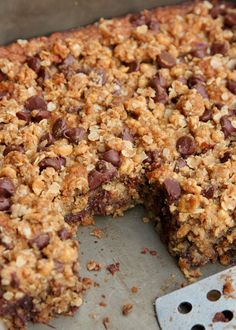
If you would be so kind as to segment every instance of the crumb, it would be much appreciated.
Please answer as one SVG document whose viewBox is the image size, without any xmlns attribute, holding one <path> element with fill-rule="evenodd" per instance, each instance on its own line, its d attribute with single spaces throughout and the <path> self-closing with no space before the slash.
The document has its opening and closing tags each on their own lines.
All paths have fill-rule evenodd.
<svg viewBox="0 0 236 330">
<path fill-rule="evenodd" d="M 133 309 L 133 305 L 129 303 L 124 305 L 123 305 L 122 309 L 122 313 L 125 317 L 126 316 L 131 313 Z"/>
<path fill-rule="evenodd" d="M 90 260 L 87 264 L 87 267 L 88 271 L 100 271 L 101 269 L 101 265 L 95 261 L 94 260 Z"/>
<path fill-rule="evenodd" d="M 232 283 L 232 279 L 227 279 L 223 287 L 223 293 L 226 294 L 230 294 L 234 292 L 235 290 Z"/>
<path fill-rule="evenodd" d="M 149 223 L 150 221 L 151 220 L 147 217 L 144 217 L 143 220 L 144 223 Z"/>
<path fill-rule="evenodd" d="M 109 317 L 104 317 L 103 320 L 103 324 L 106 330 L 107 328 L 108 330 L 108 323 L 110 322 Z"/>
<path fill-rule="evenodd" d="M 95 237 L 99 239 L 101 239 L 103 237 L 104 233 L 101 229 L 97 228 L 93 229 L 91 233 L 90 234 L 90 235 Z M 96 240 L 95 242 L 97 242 Z"/>
<path fill-rule="evenodd" d="M 156 256 L 157 256 L 157 252 L 158 251 L 152 250 L 148 252 L 151 254 L 149 255 Z"/>
<path fill-rule="evenodd" d="M 85 287 L 88 288 L 92 286 L 94 284 L 92 279 L 86 277 L 82 279 L 82 282 Z"/>
<path fill-rule="evenodd" d="M 106 269 L 113 275 L 115 274 L 113 273 L 120 271 L 120 268 L 119 270 L 120 263 L 116 262 L 118 263 L 108 265 Z"/>
<path fill-rule="evenodd" d="M 227 322 L 229 321 L 227 317 L 221 312 L 217 312 L 214 316 L 212 320 L 212 322 Z"/>
<path fill-rule="evenodd" d="M 97 315 L 94 313 L 90 313 L 89 316 L 91 318 L 94 320 L 96 319 Z"/>
<path fill-rule="evenodd" d="M 132 293 L 135 294 L 138 292 L 138 288 L 136 287 L 132 287 L 131 290 Z"/>
<path fill-rule="evenodd" d="M 94 287 L 100 287 L 100 284 L 96 282 L 94 282 Z"/>
<path fill-rule="evenodd" d="M 146 246 L 141 252 L 141 254 L 146 254 L 150 251 L 149 250 Z"/>
<path fill-rule="evenodd" d="M 107 305 L 105 302 L 101 302 L 100 301 L 99 306 L 104 307 L 108 306 Z"/>
<path fill-rule="evenodd" d="M 103 294 L 100 296 L 105 299 L 107 297 Z"/>
</svg>

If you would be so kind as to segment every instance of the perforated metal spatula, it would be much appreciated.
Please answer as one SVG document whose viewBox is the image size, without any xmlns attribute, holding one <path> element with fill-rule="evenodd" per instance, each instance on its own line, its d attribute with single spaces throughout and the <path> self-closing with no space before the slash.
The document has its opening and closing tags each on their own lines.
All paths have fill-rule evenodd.
<svg viewBox="0 0 236 330">
<path fill-rule="evenodd" d="M 209 329 L 220 330 L 231 330 L 236 329 L 236 266 L 214 275 L 164 296 L 156 299 L 155 306 L 158 320 L 161 330 L 207 330 Z"/>
</svg>

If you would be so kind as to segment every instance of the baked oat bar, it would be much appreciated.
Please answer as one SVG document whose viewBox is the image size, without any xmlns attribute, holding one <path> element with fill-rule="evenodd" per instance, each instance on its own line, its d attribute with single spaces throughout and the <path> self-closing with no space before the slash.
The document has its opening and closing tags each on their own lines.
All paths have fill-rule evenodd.
<svg viewBox="0 0 236 330">
<path fill-rule="evenodd" d="M 25 329 L 27 321 L 46 323 L 58 314 L 71 315 L 81 306 L 85 285 L 79 275 L 78 244 L 75 236 L 78 225 L 87 225 L 93 222 L 93 215 L 122 215 L 125 210 L 142 202 L 161 222 L 162 232 L 170 252 L 178 258 L 181 270 L 190 279 L 200 275 L 199 266 L 219 259 L 224 265 L 233 262 L 235 257 L 236 227 L 235 213 L 236 201 L 236 70 L 236 9 L 229 3 L 191 1 L 180 6 L 161 8 L 111 20 L 102 19 L 96 24 L 77 30 L 29 40 L 22 40 L 0 49 L 0 277 L 0 315 L 9 329 Z"/>
</svg>

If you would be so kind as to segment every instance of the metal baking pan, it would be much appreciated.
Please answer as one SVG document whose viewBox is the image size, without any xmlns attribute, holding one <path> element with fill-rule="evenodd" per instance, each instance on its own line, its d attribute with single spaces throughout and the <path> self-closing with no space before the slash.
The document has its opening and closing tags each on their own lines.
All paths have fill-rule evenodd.
<svg viewBox="0 0 236 330">
<path fill-rule="evenodd" d="M 78 228 L 78 238 L 81 243 L 81 277 L 92 277 L 101 286 L 90 289 L 85 296 L 83 305 L 74 317 L 61 317 L 51 322 L 52 326 L 59 330 L 96 329 L 105 329 L 103 322 L 104 317 L 109 317 L 108 329 L 121 330 L 125 329 L 132 330 L 146 329 L 153 330 L 159 329 L 154 310 L 153 304 L 156 298 L 174 290 L 180 287 L 185 280 L 178 268 L 175 260 L 168 253 L 165 246 L 161 242 L 151 223 L 145 223 L 141 220 L 145 214 L 145 210 L 139 206 L 127 212 L 123 218 L 99 217 L 96 225 L 104 231 L 104 237 L 100 240 L 90 235 L 92 228 Z M 10 0 L 6 1 L 0 0 L 0 44 L 6 44 L 17 39 L 24 39 L 36 36 L 47 35 L 53 32 L 66 30 L 91 23 L 102 17 L 108 18 L 159 6 L 179 3 L 182 1 L 154 0 L 128 0 L 44 0 L 40 1 L 20 0 Z M 87 272 L 86 264 L 91 258 L 102 264 L 102 270 L 98 272 Z M 215 264 L 203 268 L 204 276 L 208 276 L 222 269 L 221 265 Z M 115 262 L 120 262 L 120 271 L 113 276 L 107 272 L 106 266 Z M 127 316 L 122 316 L 121 309 L 125 303 L 133 303 L 133 311 Z M 49 329 L 47 325 L 30 325 L 29 330 L 44 330 Z M 144 254 L 140 252 L 146 247 L 152 251 L 157 251 L 157 255 Z M 131 287 L 137 287 L 138 291 L 135 295 L 131 291 Z M 103 307 L 98 304 L 102 302 L 106 303 Z"/>
</svg>

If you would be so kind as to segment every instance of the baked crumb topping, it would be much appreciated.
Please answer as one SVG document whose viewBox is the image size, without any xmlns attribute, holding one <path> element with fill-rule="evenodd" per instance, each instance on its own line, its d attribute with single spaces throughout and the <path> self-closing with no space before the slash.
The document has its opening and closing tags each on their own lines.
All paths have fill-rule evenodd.
<svg viewBox="0 0 236 330">
<path fill-rule="evenodd" d="M 236 165 L 235 143 L 236 139 L 236 14 L 235 5 L 196 1 L 178 6 L 162 8 L 110 20 L 101 19 L 98 23 L 72 32 L 56 33 L 49 38 L 43 37 L 30 40 L 21 40 L 9 46 L 0 48 L 0 275 L 0 314 L 9 329 L 24 329 L 27 321 L 46 322 L 57 314 L 72 314 L 82 305 L 82 294 L 87 285 L 79 278 L 78 259 L 78 244 L 75 238 L 77 225 L 94 224 L 93 215 L 122 215 L 125 210 L 141 202 L 161 218 L 162 230 L 170 252 L 178 257 L 181 270 L 190 279 L 200 275 L 199 266 L 218 259 L 225 265 L 235 261 L 236 223 L 235 219 Z M 112 274 L 119 269 L 119 262 L 107 268 Z M 92 234 L 99 238 L 103 234 L 95 229 Z M 98 270 L 95 261 L 89 268 Z M 107 328 L 108 319 L 102 323 Z"/>
</svg>

